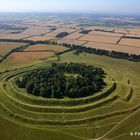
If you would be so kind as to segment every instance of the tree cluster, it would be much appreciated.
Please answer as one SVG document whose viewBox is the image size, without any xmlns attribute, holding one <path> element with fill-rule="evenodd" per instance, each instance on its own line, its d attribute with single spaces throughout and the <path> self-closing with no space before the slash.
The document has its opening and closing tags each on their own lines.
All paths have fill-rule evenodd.
<svg viewBox="0 0 140 140">
<path fill-rule="evenodd" d="M 40 96 L 48 98 L 62 98 L 66 97 L 71 98 L 76 98 L 85 97 L 93 94 L 99 91 L 106 85 L 103 79 L 105 74 L 103 70 L 101 68 L 97 68 L 92 66 L 88 66 L 84 64 L 66 63 L 53 63 L 50 68 L 34 70 L 30 72 L 25 74 L 21 79 L 16 79 L 16 83 L 19 88 L 24 88 L 28 91 L 27 92 L 36 96 Z"/>
<path fill-rule="evenodd" d="M 57 38 L 62 38 L 70 34 L 67 32 L 62 32 L 56 35 Z"/>
<path fill-rule="evenodd" d="M 87 34 L 93 30 L 83 30 L 79 32 L 82 34 Z"/>
</svg>

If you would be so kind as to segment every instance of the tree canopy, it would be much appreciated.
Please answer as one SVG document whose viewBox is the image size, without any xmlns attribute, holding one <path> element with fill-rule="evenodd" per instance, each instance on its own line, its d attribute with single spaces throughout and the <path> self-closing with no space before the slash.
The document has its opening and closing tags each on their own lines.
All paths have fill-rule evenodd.
<svg viewBox="0 0 140 140">
<path fill-rule="evenodd" d="M 28 91 L 27 92 L 36 96 L 40 96 L 48 98 L 65 98 L 63 97 L 76 98 L 85 97 L 93 94 L 99 91 L 106 85 L 103 79 L 104 75 L 105 75 L 104 71 L 100 68 L 97 68 L 92 66 L 88 66 L 84 64 L 66 63 L 54 63 L 48 68 L 44 69 L 40 69 L 34 70 L 23 75 L 23 76 L 20 80 L 19 78 L 15 81 L 19 88 L 24 88 Z"/>
</svg>

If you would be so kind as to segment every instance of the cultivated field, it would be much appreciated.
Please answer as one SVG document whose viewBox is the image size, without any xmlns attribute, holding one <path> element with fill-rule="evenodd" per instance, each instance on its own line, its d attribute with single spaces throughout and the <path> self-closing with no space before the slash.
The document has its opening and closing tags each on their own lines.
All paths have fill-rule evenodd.
<svg viewBox="0 0 140 140">
<path fill-rule="evenodd" d="M 121 40 L 119 44 L 131 46 L 140 47 L 140 39 L 133 39 L 129 38 L 131 39 L 125 38 L 121 39 Z"/>
<path fill-rule="evenodd" d="M 49 51 L 45 52 L 16 52 L 12 53 L 9 57 L 2 62 L 0 63 L 0 67 L 3 67 L 3 70 L 11 69 L 15 68 L 19 68 L 28 66 L 33 65 L 39 63 L 44 61 L 42 60 L 49 61 L 56 60 L 56 57 L 54 53 L 55 52 Z"/>
<path fill-rule="evenodd" d="M 20 43 L 8 42 L 0 42 L 0 56 L 4 56 L 13 49 L 16 48 L 20 47 L 21 46 L 26 45 L 24 43 Z"/>
<path fill-rule="evenodd" d="M 97 31 L 93 31 L 88 34 L 92 35 L 96 35 L 107 36 L 117 37 L 121 37 L 122 35 L 123 34 L 113 33 L 107 32 Z"/>
<path fill-rule="evenodd" d="M 79 34 L 80 30 L 79 32 L 75 32 L 65 37 L 65 39 L 68 39 L 75 40 L 84 35 L 80 33 Z"/>
<path fill-rule="evenodd" d="M 82 45 L 86 43 L 86 41 L 79 40 L 67 39 L 61 39 L 57 41 L 58 43 L 63 44 L 64 43 L 78 45 Z"/>
<path fill-rule="evenodd" d="M 91 35 L 87 34 L 89 35 L 85 35 L 79 38 L 78 40 L 87 41 L 101 42 L 104 43 L 110 43 L 114 44 L 118 42 L 117 41 L 121 38 L 119 37 L 105 36 L 95 35 Z"/>
<path fill-rule="evenodd" d="M 0 34 L 0 39 L 23 39 L 29 37 L 29 35 L 19 34 Z"/>
<path fill-rule="evenodd" d="M 30 35 L 40 35 L 45 34 L 51 31 L 49 28 L 41 27 L 34 27 L 32 28 L 27 29 L 21 34 Z"/>
<path fill-rule="evenodd" d="M 85 46 L 90 48 L 94 48 L 103 50 L 116 51 L 121 52 L 125 52 L 131 54 L 135 54 L 139 55 L 140 53 L 140 48 L 131 46 L 124 46 L 129 44 L 126 44 L 121 45 L 111 44 L 101 43 L 93 42 L 89 42 L 84 45 Z"/>
<path fill-rule="evenodd" d="M 49 36 L 32 36 L 34 37 L 30 37 L 24 40 L 38 41 L 46 41 L 55 39 L 55 37 Z"/>
<path fill-rule="evenodd" d="M 23 51 L 44 51 L 42 50 L 47 51 L 61 52 L 68 50 L 68 48 L 61 46 L 51 45 L 37 44 L 38 45 L 34 45 L 30 46 L 26 49 Z"/>
</svg>

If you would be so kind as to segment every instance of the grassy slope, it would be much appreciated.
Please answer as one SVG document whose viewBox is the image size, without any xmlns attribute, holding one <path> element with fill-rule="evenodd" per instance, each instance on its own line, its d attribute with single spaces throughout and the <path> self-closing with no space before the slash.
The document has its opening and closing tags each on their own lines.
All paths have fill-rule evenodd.
<svg viewBox="0 0 140 140">
<path fill-rule="evenodd" d="M 134 92 L 137 96 L 139 92 L 139 87 L 137 86 L 140 86 L 139 79 L 140 63 L 128 62 L 130 61 L 114 59 L 107 57 L 95 56 L 97 55 L 81 54 L 80 56 L 76 56 L 71 53 L 67 53 L 62 55 L 61 54 L 61 58 L 62 62 L 71 62 L 71 61 L 75 62 L 79 62 L 97 65 L 101 65 L 106 68 L 110 70 L 115 77 L 117 78 L 118 82 L 124 82 L 122 81 L 122 77 L 124 78 L 126 77 L 130 79 L 134 89 Z M 72 136 L 59 133 L 55 132 L 56 133 L 46 130 L 39 130 L 31 128 L 18 125 L 8 121 L 0 117 L 0 139 L 7 140 L 11 139 L 12 140 L 44 140 L 44 138 L 48 140 L 64 140 L 62 139 L 69 140 L 77 140 L 81 138 L 76 137 L 72 137 Z M 83 137 L 85 131 L 87 134 L 87 130 L 88 130 L 90 136 L 86 136 L 89 138 L 95 137 L 95 133 L 97 135 L 98 133 L 100 134 L 103 132 L 98 132 L 96 133 L 94 132 L 98 130 L 92 129 L 94 128 L 89 129 L 85 129 L 84 126 L 80 131 L 80 128 L 76 130 L 76 128 L 74 131 L 69 129 L 64 130 L 64 131 L 69 133 L 69 132 L 73 135 L 74 133 L 78 135 L 80 135 L 79 131 L 82 132 Z M 134 98 L 134 101 L 129 104 L 137 104 L 139 103 L 139 99 L 138 98 Z M 129 121 L 129 125 L 130 124 L 134 121 L 130 119 Z M 114 131 L 113 135 L 117 134 Z M 95 126 L 95 124 L 92 125 Z M 104 128 L 107 129 L 109 128 Z M 128 136 L 127 134 L 126 137 Z"/>
</svg>

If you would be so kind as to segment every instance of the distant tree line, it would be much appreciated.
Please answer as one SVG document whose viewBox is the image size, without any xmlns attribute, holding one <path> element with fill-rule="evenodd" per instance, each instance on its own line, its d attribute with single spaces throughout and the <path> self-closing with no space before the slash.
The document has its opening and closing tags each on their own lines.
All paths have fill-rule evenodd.
<svg viewBox="0 0 140 140">
<path fill-rule="evenodd" d="M 121 59 L 126 59 L 132 61 L 136 61 L 134 62 L 140 61 L 140 55 L 130 54 L 122 52 L 112 51 L 98 49 L 92 48 L 88 48 L 83 46 L 77 45 L 73 45 L 64 43 L 63 45 L 66 47 L 73 48 L 74 50 L 78 50 L 73 54 L 79 55 L 79 53 L 85 52 L 87 53 L 100 55 L 107 56 L 114 58 Z"/>
<path fill-rule="evenodd" d="M 29 93 L 36 96 L 40 96 L 48 98 L 65 98 L 63 97 L 76 98 L 85 97 L 93 94 L 101 90 L 106 84 L 103 79 L 105 75 L 104 71 L 100 68 L 97 68 L 92 66 L 88 66 L 84 64 L 66 63 L 61 64 L 57 63 L 52 63 L 51 67 L 44 69 L 42 69 L 34 70 L 30 72 L 23 75 L 22 79 L 16 79 L 16 83 L 19 88 L 25 88 L 27 91 Z"/>
</svg>

